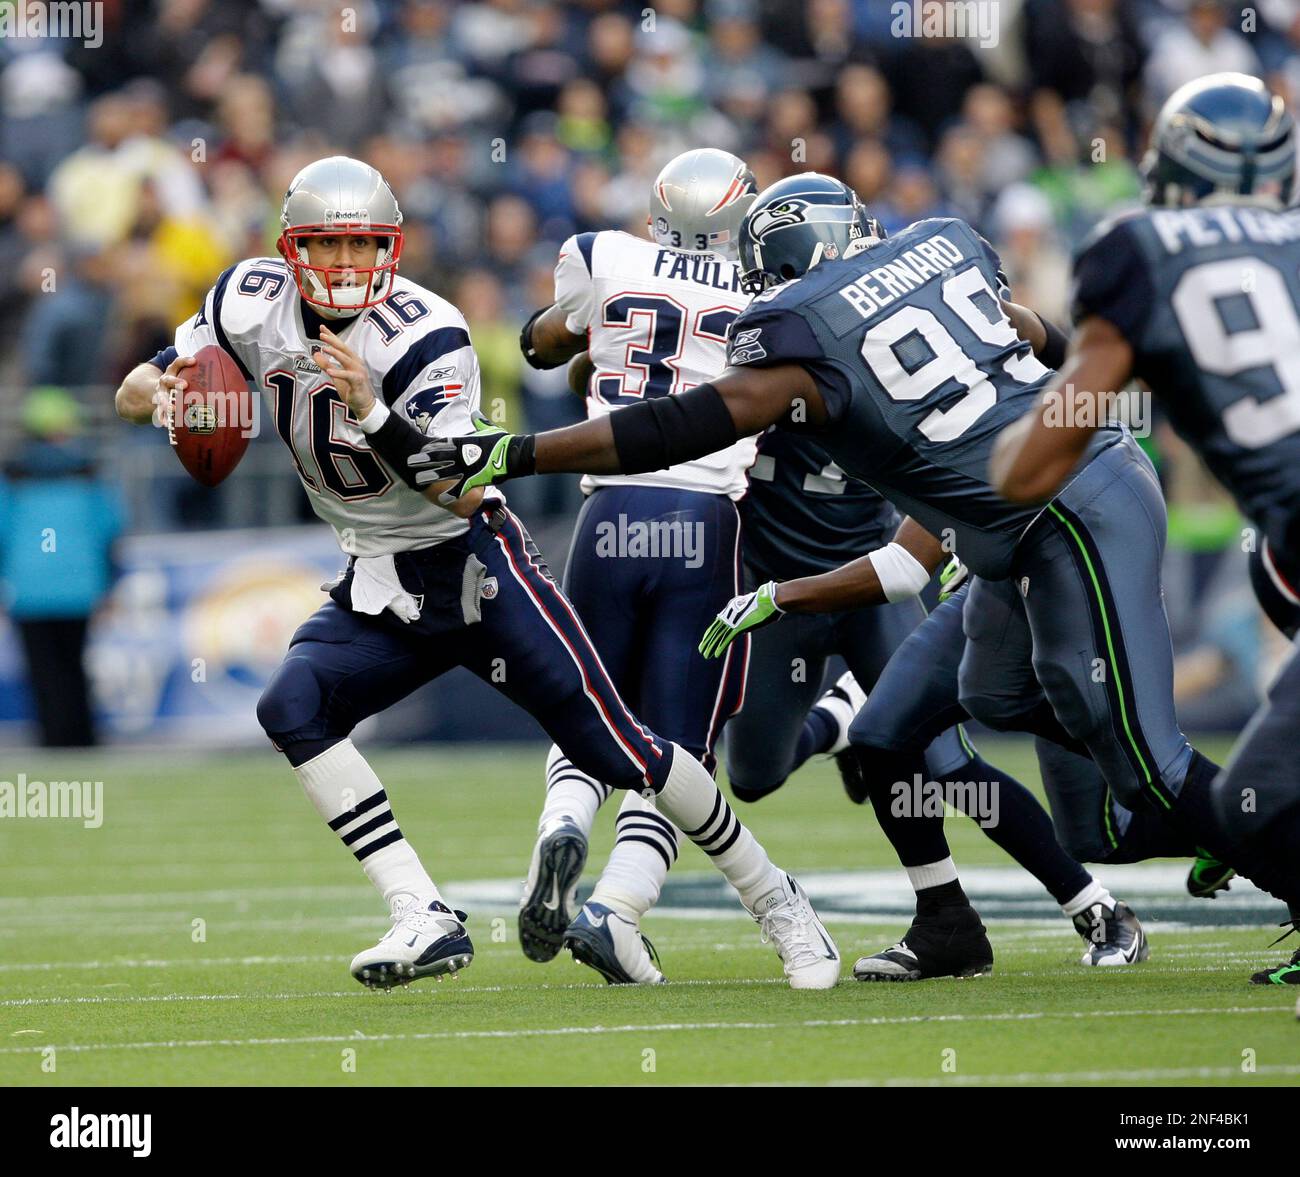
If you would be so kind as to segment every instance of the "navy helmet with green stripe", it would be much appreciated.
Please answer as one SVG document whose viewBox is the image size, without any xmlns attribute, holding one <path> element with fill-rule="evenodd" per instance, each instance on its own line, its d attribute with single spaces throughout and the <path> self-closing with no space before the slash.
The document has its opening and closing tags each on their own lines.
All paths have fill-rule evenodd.
<svg viewBox="0 0 1300 1177">
<path fill-rule="evenodd" d="M 1181 207 L 1207 201 L 1244 201 L 1284 207 L 1292 203 L 1296 168 L 1296 127 L 1281 97 L 1271 93 L 1260 79 L 1237 73 L 1218 73 L 1190 82 L 1178 89 L 1164 104 L 1152 132 L 1151 145 L 1142 166 L 1148 204 Z"/>
<path fill-rule="evenodd" d="M 820 262 L 850 256 L 885 239 L 886 233 L 848 185 L 830 177 L 809 171 L 775 182 L 758 195 L 742 223 L 740 233 L 742 283 L 746 291 L 755 295 L 770 286 L 799 278 Z"/>
</svg>

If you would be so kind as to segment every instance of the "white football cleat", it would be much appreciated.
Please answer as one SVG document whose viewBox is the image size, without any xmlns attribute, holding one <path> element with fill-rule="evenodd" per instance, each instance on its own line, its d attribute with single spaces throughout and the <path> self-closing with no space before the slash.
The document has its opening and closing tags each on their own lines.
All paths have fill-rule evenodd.
<svg viewBox="0 0 1300 1177">
<path fill-rule="evenodd" d="M 750 913 L 760 925 L 763 943 L 771 942 L 775 944 L 791 987 L 795 989 L 830 989 L 838 983 L 841 963 L 838 949 L 814 910 L 805 892 L 791 876 L 783 874 L 781 887 L 760 899 Z"/>
<path fill-rule="evenodd" d="M 656 966 L 653 949 L 637 924 L 598 902 L 588 901 L 564 934 L 564 943 L 576 960 L 596 970 L 611 984 L 664 984 L 666 979 Z"/>
<path fill-rule="evenodd" d="M 826 754 L 834 756 L 849 748 L 849 728 L 855 716 L 866 702 L 867 694 L 860 686 L 851 672 L 844 672 L 835 683 L 814 705 L 830 714 L 837 725 L 837 737 Z"/>
<path fill-rule="evenodd" d="M 392 899 L 392 926 L 376 945 L 356 955 L 349 966 L 355 979 L 371 988 L 386 989 L 428 976 L 453 975 L 470 964 L 473 958 L 473 947 L 464 925 L 465 913 L 454 911 L 438 900 L 430 900 L 407 893 L 400 893 Z"/>
</svg>

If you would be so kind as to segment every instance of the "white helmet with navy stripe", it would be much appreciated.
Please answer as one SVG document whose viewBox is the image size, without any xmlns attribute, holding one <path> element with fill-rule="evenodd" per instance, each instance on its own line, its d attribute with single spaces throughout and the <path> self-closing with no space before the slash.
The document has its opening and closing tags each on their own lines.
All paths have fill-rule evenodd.
<svg viewBox="0 0 1300 1177">
<path fill-rule="evenodd" d="M 714 251 L 734 258 L 740 224 L 757 194 L 756 182 L 745 161 L 727 152 L 710 147 L 684 152 L 668 163 L 659 174 L 651 190 L 649 223 L 652 236 L 660 246 L 695 251 Z"/>
</svg>

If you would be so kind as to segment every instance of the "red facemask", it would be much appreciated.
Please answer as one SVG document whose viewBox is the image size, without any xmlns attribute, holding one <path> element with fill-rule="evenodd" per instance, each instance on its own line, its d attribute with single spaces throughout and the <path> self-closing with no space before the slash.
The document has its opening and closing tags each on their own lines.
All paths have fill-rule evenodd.
<svg viewBox="0 0 1300 1177">
<path fill-rule="evenodd" d="M 404 238 L 400 225 L 372 224 L 367 226 L 305 225 L 286 229 L 277 241 L 277 248 L 289 266 L 300 294 L 311 305 L 324 310 L 350 314 L 383 302 L 391 293 Z M 322 267 L 307 263 L 307 241 L 314 237 L 363 236 L 389 240 L 387 248 L 381 246 L 376 256 L 376 264 L 370 267 L 350 266 Z M 351 285 L 335 286 L 331 281 L 339 276 L 351 278 Z"/>
</svg>

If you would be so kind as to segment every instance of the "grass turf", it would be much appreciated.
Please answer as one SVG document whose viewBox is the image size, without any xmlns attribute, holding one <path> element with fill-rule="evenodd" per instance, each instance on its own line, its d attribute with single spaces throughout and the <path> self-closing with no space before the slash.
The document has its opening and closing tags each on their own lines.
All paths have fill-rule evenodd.
<svg viewBox="0 0 1300 1177">
<path fill-rule="evenodd" d="M 1300 1077 L 1300 1034 L 1293 989 L 1249 986 L 1247 973 L 1283 957 L 1256 923 L 1212 926 L 1225 905 L 1198 904 L 1197 927 L 1148 921 L 1154 958 L 1138 968 L 1099 972 L 1078 967 L 1079 942 L 1063 919 L 987 920 L 997 957 L 991 977 L 908 985 L 860 985 L 847 978 L 830 993 L 792 993 L 780 983 L 779 961 L 742 914 L 680 908 L 645 922 L 674 984 L 653 989 L 611 988 L 566 957 L 540 967 L 520 955 L 507 886 L 464 886 L 482 897 L 470 914 L 477 957 L 462 978 L 376 995 L 348 976 L 347 961 L 383 929 L 383 911 L 353 862 L 316 818 L 280 759 L 271 753 L 73 754 L 32 751 L 5 766 L 5 779 L 103 779 L 105 821 L 99 830 L 65 819 L 0 821 L 4 887 L 0 910 L 0 1084 L 333 1084 L 1022 1083 L 1295 1084 Z M 373 754 L 403 827 L 454 904 L 458 881 L 520 879 L 526 867 L 541 793 L 541 751 L 514 747 L 481 752 L 439 748 Z M 848 806 L 829 766 L 814 763 L 771 799 L 741 811 L 779 863 L 797 872 L 852 871 L 897 866 L 868 811 Z M 828 920 L 847 962 L 897 939 L 906 918 L 867 911 Z M 1008 860 L 968 820 L 955 818 L 948 830 L 960 866 L 1005 866 Z M 1037 781 L 1028 742 L 986 741 L 985 756 L 1028 782 Z M 590 884 L 611 843 L 611 816 L 598 818 L 586 882 Z M 687 845 L 674 875 L 708 870 L 704 856 Z"/>
</svg>

